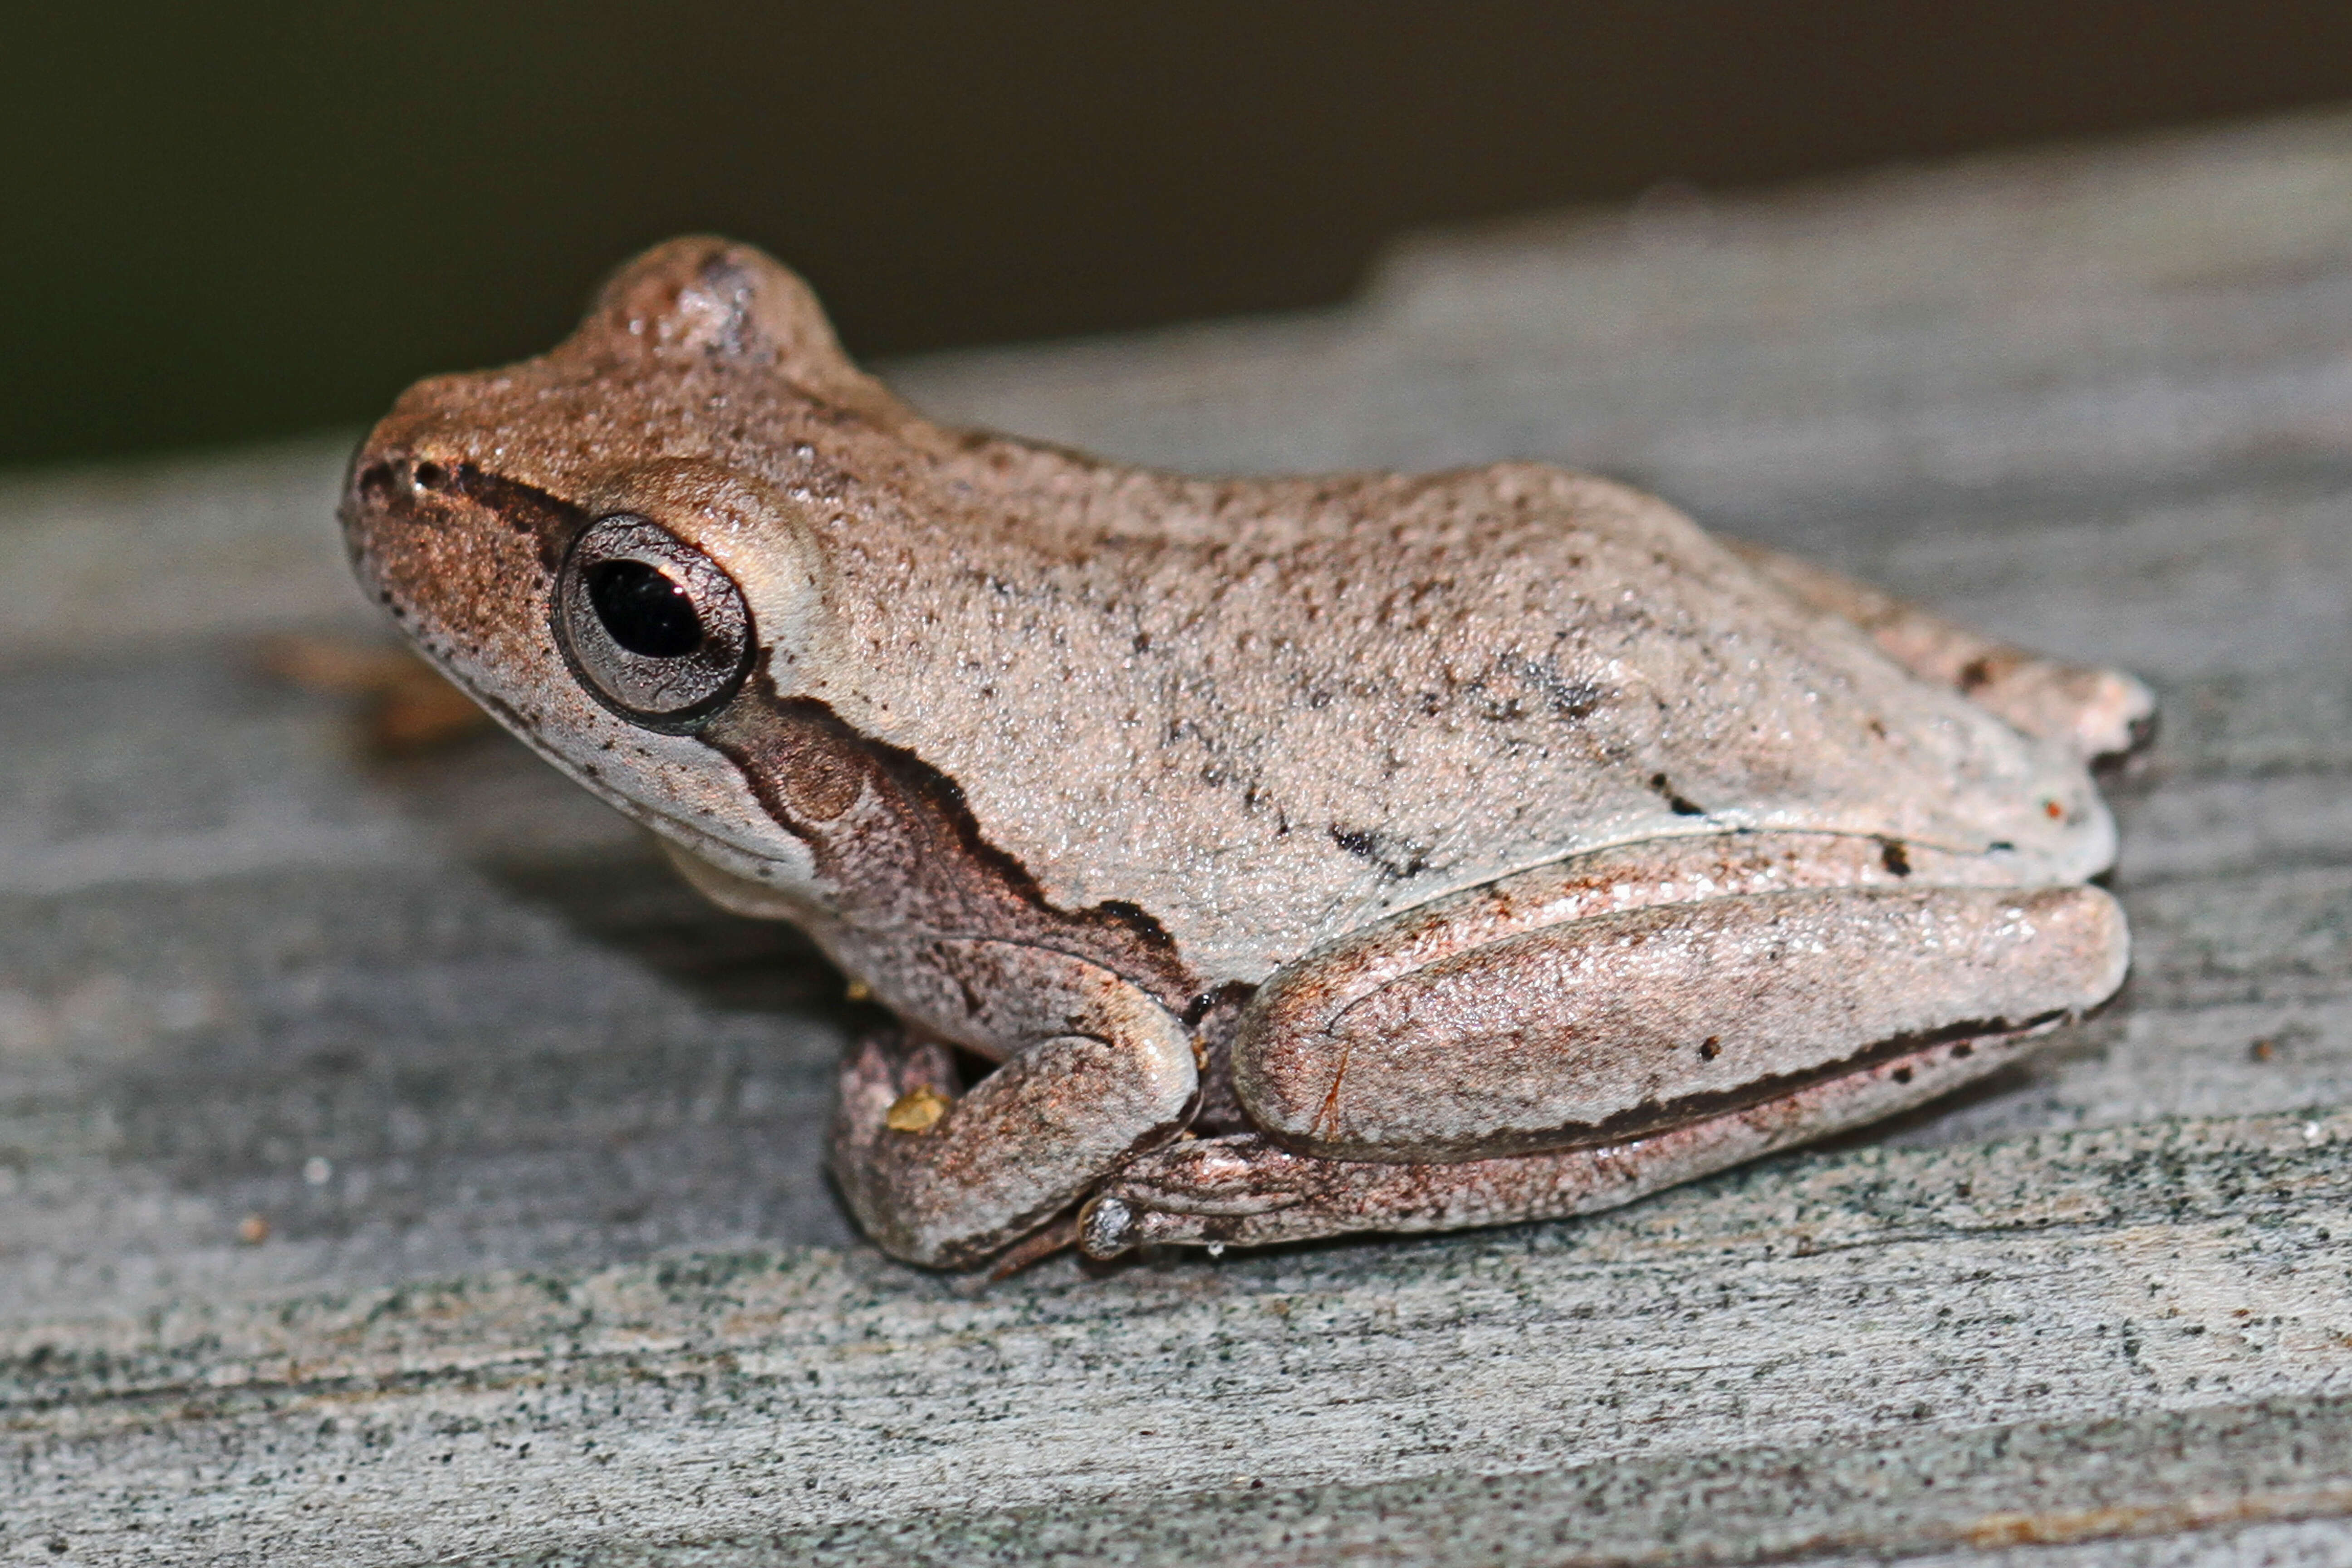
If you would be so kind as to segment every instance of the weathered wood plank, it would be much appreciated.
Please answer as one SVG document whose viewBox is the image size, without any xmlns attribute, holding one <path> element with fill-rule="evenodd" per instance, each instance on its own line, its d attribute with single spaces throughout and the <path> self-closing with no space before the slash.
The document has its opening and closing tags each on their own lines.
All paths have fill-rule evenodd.
<svg viewBox="0 0 2352 1568">
<path fill-rule="evenodd" d="M 2345 1402 L 2325 1399 L 2064 1422 L 1895 1433 L 1860 1445 L 1748 1448 L 1496 1477 L 1446 1476 L 1269 1494 L 1235 1489 L 1160 1500 L 1151 1505 L 1068 1506 L 859 1523 L 711 1543 L 675 1560 L 616 1541 L 551 1559 L 598 1565 L 681 1560 L 705 1564 L 1005 1562 L 1149 1564 L 1212 1562 L 1396 1563 L 1444 1562 L 1667 1565 L 1786 1561 L 1974 1563 L 2028 1564 L 2244 1562 L 2330 1564 L 2352 1562 L 2352 1542 L 2332 1517 L 2352 1506 L 2331 1455 L 2352 1441 Z"/>
<path fill-rule="evenodd" d="M 846 1016 L 804 944 L 694 902 L 625 826 L 503 741 L 400 765 L 363 756 L 339 706 L 258 677 L 252 640 L 276 629 L 372 633 L 325 519 L 340 445 L 0 485 L 0 579 L 32 585 L 0 614 L 0 1561 L 1192 1561 L 1735 1562 L 1929 1552 L 1936 1561 L 2352 1562 L 2352 119 L 2323 118 L 2136 147 L 1892 174 L 1748 203 L 1582 216 L 1412 246 L 1345 311 L 911 363 L 899 380 L 937 410 L 1191 468 L 1413 465 L 1538 455 L 1643 479 L 1720 525 L 1811 552 L 2027 642 L 2146 672 L 2168 706 L 2160 744 L 2116 782 L 2137 970 L 2123 1003 L 2027 1069 L 1834 1151 L 1778 1161 L 1592 1223 L 1085 1274 L 1057 1263 L 977 1298 L 859 1248 L 821 1181 L 818 1138 Z"/>
<path fill-rule="evenodd" d="M 1842 1443 L 1892 1434 L 2285 1403 L 2316 1419 L 2347 1420 L 2327 1396 L 2352 1397 L 2352 1269 L 2334 1237 L 2352 1235 L 2352 1116 L 2114 1128 L 1996 1146 L 1789 1162 L 1583 1226 L 1535 1227 L 1432 1246 L 1326 1248 L 1218 1266 L 1185 1261 L 1094 1279 L 1064 1262 L 1012 1289 L 975 1296 L 859 1255 L 754 1255 L 231 1307 L 184 1301 L 143 1321 L 19 1329 L 5 1405 L 27 1526 L 115 1552 L 138 1544 L 125 1527 L 196 1521 L 258 1562 L 395 1560 L 713 1535 L 1084 1500 L 1401 1478 Z M 2341 1454 L 2309 1464 L 2309 1486 L 2352 1503 Z"/>
</svg>

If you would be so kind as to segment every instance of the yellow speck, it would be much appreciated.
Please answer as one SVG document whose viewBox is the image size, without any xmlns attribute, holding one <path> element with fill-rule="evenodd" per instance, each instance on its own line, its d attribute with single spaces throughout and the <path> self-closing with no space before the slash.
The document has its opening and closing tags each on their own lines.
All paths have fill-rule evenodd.
<svg viewBox="0 0 2352 1568">
<path fill-rule="evenodd" d="M 267 1217 L 259 1213 L 247 1215 L 239 1223 L 236 1232 L 239 1241 L 247 1245 L 257 1245 L 267 1240 L 270 1234 L 271 1227 Z"/>
<path fill-rule="evenodd" d="M 846 984 L 845 994 L 845 999 L 852 1003 L 863 1003 L 871 999 L 872 992 L 869 986 L 862 980 L 851 979 Z"/>
<path fill-rule="evenodd" d="M 950 1108 L 950 1102 L 945 1096 L 927 1086 L 919 1086 L 904 1094 L 891 1105 L 885 1117 L 886 1126 L 893 1131 L 921 1134 L 938 1122 Z"/>
</svg>

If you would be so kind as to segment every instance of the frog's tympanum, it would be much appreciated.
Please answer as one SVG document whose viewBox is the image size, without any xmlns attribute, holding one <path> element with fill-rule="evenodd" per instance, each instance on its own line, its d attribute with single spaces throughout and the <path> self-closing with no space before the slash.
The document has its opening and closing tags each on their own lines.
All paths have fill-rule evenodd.
<svg viewBox="0 0 2352 1568">
<path fill-rule="evenodd" d="M 426 656 L 557 768 L 660 837 L 688 879 L 729 909 L 798 922 L 901 1024 L 854 1049 L 843 1070 L 832 1167 L 860 1223 L 892 1255 L 934 1267 L 1016 1261 L 1071 1240 L 1097 1258 L 1148 1244 L 1255 1245 L 1361 1230 L 1421 1231 L 1583 1213 L 1916 1105 L 1999 1068 L 2116 991 L 2127 965 L 2125 920 L 2095 878 L 2116 846 L 2086 763 L 2145 732 L 2153 703 L 2133 679 L 2040 660 L 1788 558 L 1711 538 L 1663 502 L 1610 481 L 1527 461 L 1434 474 L 1216 479 L 1178 477 L 928 421 L 846 361 L 805 286 L 757 251 L 699 237 L 662 246 L 621 273 L 572 338 L 538 360 L 414 386 L 357 454 L 341 509 L 358 573 Z"/>
</svg>

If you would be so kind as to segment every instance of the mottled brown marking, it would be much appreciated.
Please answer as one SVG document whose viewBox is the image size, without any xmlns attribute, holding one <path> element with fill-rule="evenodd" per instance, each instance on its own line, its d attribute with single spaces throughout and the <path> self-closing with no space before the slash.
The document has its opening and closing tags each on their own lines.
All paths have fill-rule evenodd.
<svg viewBox="0 0 2352 1568">
<path fill-rule="evenodd" d="M 805 697 L 780 698 L 763 678 L 751 700 L 738 702 L 700 731 L 700 738 L 728 758 L 777 823 L 811 846 L 820 876 L 838 889 L 838 912 L 848 926 L 913 927 L 931 932 L 1035 945 L 1070 953 L 1133 981 L 1174 1012 L 1183 1010 L 1200 985 L 1157 922 L 1133 905 L 1113 900 L 1075 910 L 1052 905 L 1026 868 L 984 837 L 954 782 L 908 752 L 860 733 L 821 701 Z"/>
<path fill-rule="evenodd" d="M 468 461 L 445 465 L 394 453 L 372 458 L 353 471 L 341 511 L 346 528 L 354 526 L 354 509 L 362 502 L 373 505 L 395 522 L 430 525 L 432 506 L 457 500 L 486 510 L 505 526 L 533 539 L 541 565 L 551 574 L 573 536 L 592 520 L 583 507 L 540 488 L 486 471 Z"/>
<path fill-rule="evenodd" d="M 1667 774 L 1662 772 L 1654 773 L 1649 780 L 1650 788 L 1665 801 L 1673 813 L 1679 816 L 1694 816 L 1706 815 L 1706 809 L 1675 789 Z"/>
</svg>

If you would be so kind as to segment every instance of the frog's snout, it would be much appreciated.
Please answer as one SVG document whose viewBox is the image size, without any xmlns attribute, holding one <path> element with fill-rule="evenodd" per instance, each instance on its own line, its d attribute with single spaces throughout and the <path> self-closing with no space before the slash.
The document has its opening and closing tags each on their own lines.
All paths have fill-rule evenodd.
<svg viewBox="0 0 2352 1568">
<path fill-rule="evenodd" d="M 352 546 L 386 543 L 402 528 L 425 522 L 424 508 L 461 499 L 457 465 L 428 457 L 418 457 L 399 448 L 385 448 L 370 441 L 353 453 L 337 513 Z"/>
</svg>

